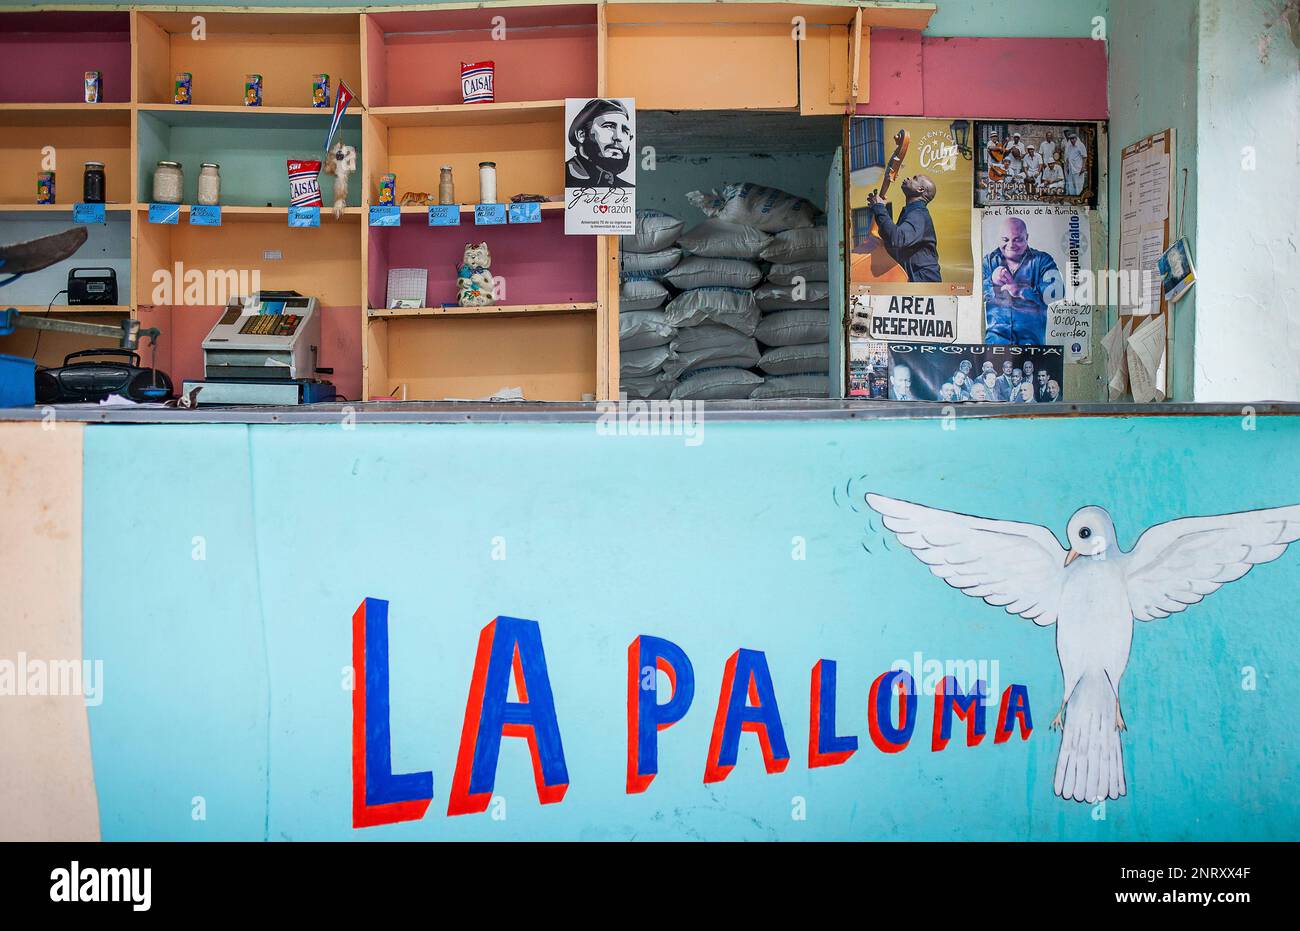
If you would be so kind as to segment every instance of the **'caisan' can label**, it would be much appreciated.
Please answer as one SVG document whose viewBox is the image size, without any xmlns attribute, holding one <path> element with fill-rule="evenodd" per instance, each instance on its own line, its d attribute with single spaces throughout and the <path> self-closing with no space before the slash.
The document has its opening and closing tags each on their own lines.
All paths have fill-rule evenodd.
<svg viewBox="0 0 1300 931">
<path fill-rule="evenodd" d="M 290 185 L 290 205 L 295 206 L 323 206 L 318 180 L 321 164 L 320 160 L 287 160 L 287 168 Z"/>
<path fill-rule="evenodd" d="M 494 101 L 494 62 L 490 61 L 473 63 L 461 62 L 462 91 L 464 103 L 490 103 Z"/>
</svg>

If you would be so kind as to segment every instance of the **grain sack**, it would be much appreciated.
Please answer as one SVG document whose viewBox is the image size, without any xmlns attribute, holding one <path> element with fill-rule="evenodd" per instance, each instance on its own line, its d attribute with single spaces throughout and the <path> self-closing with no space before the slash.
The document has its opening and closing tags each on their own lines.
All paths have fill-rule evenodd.
<svg viewBox="0 0 1300 931">
<path fill-rule="evenodd" d="M 661 279 L 683 259 L 681 249 L 675 246 L 651 253 L 621 253 L 620 258 L 620 267 L 621 277 L 626 280 L 635 279 Z"/>
<path fill-rule="evenodd" d="M 762 272 L 756 264 L 744 260 L 687 256 L 660 276 L 677 288 L 683 290 L 706 287 L 727 287 L 745 289 L 751 289 L 762 280 Z"/>
<path fill-rule="evenodd" d="M 620 236 L 620 250 L 624 253 L 651 253 L 660 251 L 674 244 L 684 226 L 684 221 L 663 212 L 651 209 L 636 210 L 635 221 L 636 234 Z"/>
<path fill-rule="evenodd" d="M 623 282 L 620 289 L 620 311 L 631 311 L 652 310 L 660 307 L 668 300 L 669 292 L 660 282 L 650 279 L 632 279 Z"/>
<path fill-rule="evenodd" d="M 771 241 L 760 253 L 761 258 L 773 263 L 790 263 L 806 261 L 826 261 L 828 256 L 827 246 L 828 240 L 828 231 L 826 225 L 787 230 L 776 234 Z"/>
<path fill-rule="evenodd" d="M 725 184 L 721 191 L 713 190 L 706 192 L 694 191 L 686 195 L 687 200 L 711 218 L 754 227 L 767 233 L 775 233 L 790 229 L 812 227 L 818 211 L 812 204 L 804 199 L 780 190 L 747 182 L 739 183 Z"/>
<path fill-rule="evenodd" d="M 760 342 L 769 347 L 779 347 L 813 343 L 828 340 L 829 332 L 829 310 L 801 309 L 780 311 L 765 315 L 756 329 L 755 335 Z"/>
<path fill-rule="evenodd" d="M 670 356 L 663 364 L 663 372 L 671 378 L 680 378 L 682 373 L 701 368 L 726 367 L 733 366 L 741 368 L 753 367 L 759 360 L 761 354 L 756 341 L 750 338 L 746 346 L 740 348 L 718 347 L 686 351 L 673 350 Z"/>
<path fill-rule="evenodd" d="M 764 352 L 757 366 L 769 375 L 826 374 L 829 367 L 829 347 L 827 342 L 779 347 Z"/>
<path fill-rule="evenodd" d="M 619 312 L 619 336 L 621 353 L 667 345 L 676 335 L 676 328 L 666 322 L 665 312 L 658 310 Z"/>
<path fill-rule="evenodd" d="M 724 349 L 734 353 L 746 352 L 753 339 L 728 326 L 717 324 L 704 324 L 697 326 L 680 328 L 670 347 L 675 351 L 690 352 L 702 349 Z"/>
<path fill-rule="evenodd" d="M 678 382 L 657 376 L 647 376 L 634 378 L 620 378 L 619 391 L 629 399 L 652 400 L 667 400 Z"/>
<path fill-rule="evenodd" d="M 771 235 L 753 227 L 710 218 L 680 236 L 677 244 L 688 254 L 718 258 L 729 258 L 755 260 L 773 239 Z"/>
<path fill-rule="evenodd" d="M 796 299 L 794 286 L 787 285 L 763 284 L 754 291 L 756 303 L 764 313 L 787 309 L 829 309 L 829 284 L 825 282 L 809 282 L 802 288 L 802 298 Z"/>
<path fill-rule="evenodd" d="M 659 372 L 663 365 L 671 356 L 671 351 L 667 345 L 628 352 L 620 352 L 620 380 L 652 376 Z"/>
<path fill-rule="evenodd" d="M 829 277 L 827 260 L 822 260 L 773 265 L 768 274 L 766 280 L 768 284 L 789 286 L 796 283 L 796 279 L 801 279 L 805 282 L 827 282 Z"/>
<path fill-rule="evenodd" d="M 747 336 L 753 336 L 762 314 L 750 290 L 726 288 L 699 288 L 682 292 L 665 307 L 666 322 L 671 326 L 686 328 L 708 323 L 723 324 Z"/>
<path fill-rule="evenodd" d="M 813 374 L 774 376 L 767 377 L 762 384 L 755 388 L 750 396 L 753 400 L 800 398 L 827 398 L 829 381 L 827 375 Z"/>
<path fill-rule="evenodd" d="M 722 367 L 705 369 L 691 373 L 678 384 L 671 394 L 671 400 L 746 400 L 763 381 L 763 377 L 740 368 Z"/>
</svg>

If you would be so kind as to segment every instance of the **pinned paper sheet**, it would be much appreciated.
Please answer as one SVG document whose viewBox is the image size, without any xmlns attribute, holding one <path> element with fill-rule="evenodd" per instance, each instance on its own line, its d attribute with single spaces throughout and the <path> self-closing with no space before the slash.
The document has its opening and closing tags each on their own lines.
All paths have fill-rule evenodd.
<svg viewBox="0 0 1300 931">
<path fill-rule="evenodd" d="M 1121 321 L 1117 323 L 1106 333 L 1101 342 L 1107 356 L 1108 398 L 1112 401 L 1118 400 L 1127 392 L 1129 380 L 1126 353 L 1126 338 Z"/>
<path fill-rule="evenodd" d="M 1128 337 L 1126 355 L 1129 372 L 1129 378 L 1133 400 L 1139 404 L 1165 400 L 1167 395 L 1166 374 L 1166 331 L 1165 316 L 1159 315 L 1144 320 Z"/>
</svg>

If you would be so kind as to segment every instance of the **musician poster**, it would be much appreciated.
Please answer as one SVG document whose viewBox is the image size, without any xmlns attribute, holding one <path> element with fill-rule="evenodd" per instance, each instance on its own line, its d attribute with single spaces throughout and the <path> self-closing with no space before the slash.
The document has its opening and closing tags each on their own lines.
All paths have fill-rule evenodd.
<svg viewBox="0 0 1300 931">
<path fill-rule="evenodd" d="M 634 99 L 578 98 L 565 100 L 565 234 L 607 235 L 635 233 L 635 131 L 636 115 Z"/>
<path fill-rule="evenodd" d="M 969 344 L 939 345 L 891 342 L 888 346 L 889 399 L 896 400 L 951 402 L 1055 403 L 1063 399 L 1063 370 L 1065 349 L 1054 346 L 1017 346 Z"/>
<path fill-rule="evenodd" d="M 963 121 L 863 117 L 851 119 L 849 194 L 852 236 L 851 277 L 854 292 L 875 295 L 941 295 L 972 294 L 975 271 L 971 245 L 972 151 L 956 141 L 970 130 Z"/>
<path fill-rule="evenodd" d="M 1086 210 L 1051 206 L 992 207 L 983 211 L 981 234 L 982 249 L 981 276 L 985 321 L 984 342 L 990 344 L 1059 345 L 1069 350 L 1069 362 L 1085 362 L 1091 357 L 1093 296 L 1089 219 Z"/>
<path fill-rule="evenodd" d="M 1017 204 L 1045 204 L 1095 207 L 1097 203 L 1097 132 L 1095 124 L 976 122 L 975 147 L 975 205 L 979 207 Z"/>
</svg>

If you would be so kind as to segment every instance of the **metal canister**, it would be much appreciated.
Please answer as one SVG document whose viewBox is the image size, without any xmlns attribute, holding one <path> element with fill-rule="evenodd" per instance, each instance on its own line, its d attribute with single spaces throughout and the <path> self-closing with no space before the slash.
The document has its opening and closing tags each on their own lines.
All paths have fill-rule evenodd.
<svg viewBox="0 0 1300 931">
<path fill-rule="evenodd" d="M 192 73 L 186 72 L 179 72 L 175 74 L 174 91 L 174 104 L 183 105 L 188 105 L 192 103 Z"/>
<path fill-rule="evenodd" d="M 83 202 L 89 204 L 100 204 L 105 203 L 105 191 L 106 183 L 104 163 L 91 161 L 84 164 L 83 185 Z"/>
<path fill-rule="evenodd" d="M 253 107 L 258 107 L 262 106 L 262 89 L 263 79 L 261 74 L 247 74 L 245 84 L 245 93 L 244 102 L 246 106 Z"/>
<path fill-rule="evenodd" d="M 41 205 L 56 204 L 55 171 L 37 173 L 37 191 L 36 204 Z"/>
</svg>

